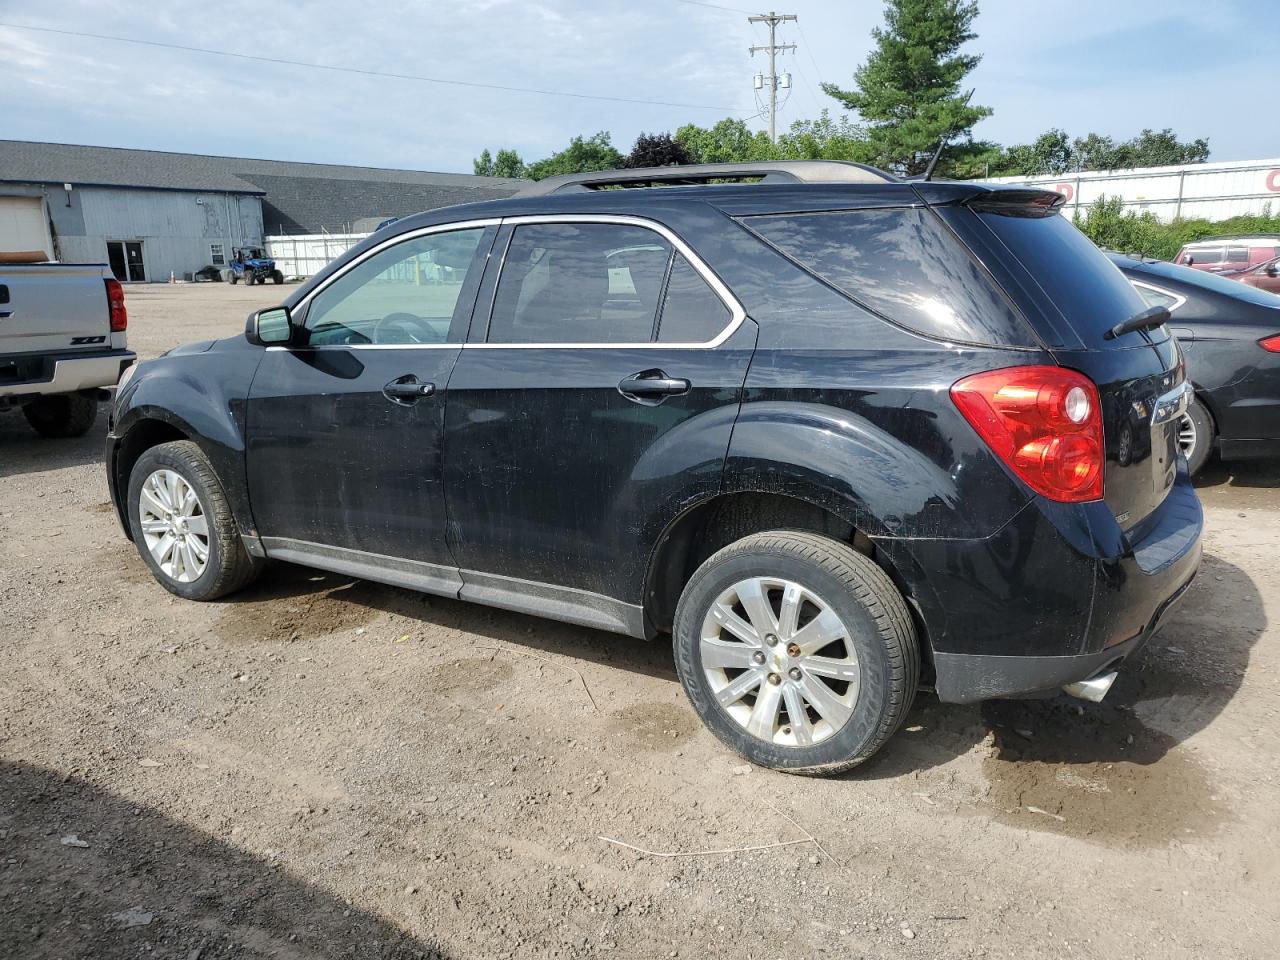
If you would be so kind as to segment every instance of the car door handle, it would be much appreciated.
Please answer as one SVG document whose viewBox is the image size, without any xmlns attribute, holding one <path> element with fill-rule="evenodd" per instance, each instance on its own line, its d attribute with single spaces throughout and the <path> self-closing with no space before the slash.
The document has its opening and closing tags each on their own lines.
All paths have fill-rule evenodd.
<svg viewBox="0 0 1280 960">
<path fill-rule="evenodd" d="M 433 395 L 436 387 L 433 383 L 419 381 L 414 375 L 410 374 L 395 379 L 385 385 L 382 392 L 388 399 L 400 404 L 412 404 L 424 397 Z"/>
<path fill-rule="evenodd" d="M 687 394 L 691 388 L 690 380 L 668 377 L 661 370 L 645 371 L 623 379 L 618 385 L 618 390 L 626 397 L 655 398 Z"/>
</svg>

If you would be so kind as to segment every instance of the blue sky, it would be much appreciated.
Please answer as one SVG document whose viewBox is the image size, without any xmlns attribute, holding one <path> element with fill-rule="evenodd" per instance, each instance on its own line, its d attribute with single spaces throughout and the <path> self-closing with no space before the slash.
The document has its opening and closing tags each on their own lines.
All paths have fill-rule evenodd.
<svg viewBox="0 0 1280 960">
<path fill-rule="evenodd" d="M 758 112 L 750 77 L 763 65 L 746 51 L 765 36 L 739 12 L 677 0 L 459 0 L 386 4 L 332 0 L 158 4 L 0 0 L 0 22 L 105 34 L 402 74 L 679 104 L 684 106 L 611 102 L 355 75 L 0 27 L 6 81 L 0 86 L 0 137 L 465 172 L 481 147 L 515 146 L 527 160 L 563 147 L 572 135 L 607 129 L 624 152 L 637 134 Z M 1053 125 L 1079 136 L 1092 130 L 1125 139 L 1144 127 L 1172 127 L 1184 138 L 1208 136 L 1214 161 L 1280 157 L 1280 126 L 1275 121 L 1280 21 L 1265 2 L 1078 0 L 1068 4 L 1015 0 L 982 0 L 974 49 L 984 60 L 971 76 L 976 101 L 996 110 L 974 135 L 1007 143 L 1025 141 Z M 882 7 L 871 0 L 778 2 L 801 21 L 783 28 L 780 37 L 801 47 L 782 61 L 796 83 L 780 117 L 782 125 L 840 106 L 817 89 L 820 79 L 845 84 L 866 56 Z M 724 0 L 723 6 L 748 10 L 746 0 Z"/>
</svg>

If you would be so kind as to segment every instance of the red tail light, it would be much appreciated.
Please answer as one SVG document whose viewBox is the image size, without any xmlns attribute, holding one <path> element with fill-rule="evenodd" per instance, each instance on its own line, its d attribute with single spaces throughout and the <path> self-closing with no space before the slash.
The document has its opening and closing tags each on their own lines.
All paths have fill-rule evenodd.
<svg viewBox="0 0 1280 960">
<path fill-rule="evenodd" d="M 1263 349 L 1273 353 L 1280 353 L 1280 334 L 1279 334 L 1259 340 L 1259 344 Z"/>
<path fill-rule="evenodd" d="M 986 372 L 962 379 L 950 389 L 953 402 L 986 443 L 1023 481 L 1043 496 L 1062 502 L 1083 502 L 1103 498 L 1104 447 L 1100 404 L 1096 384 L 1078 372 L 1051 366 L 1023 366 Z"/>
<path fill-rule="evenodd" d="M 122 332 L 126 330 L 128 321 L 123 288 L 119 281 L 113 278 L 105 280 L 106 291 L 109 308 L 110 332 Z"/>
</svg>

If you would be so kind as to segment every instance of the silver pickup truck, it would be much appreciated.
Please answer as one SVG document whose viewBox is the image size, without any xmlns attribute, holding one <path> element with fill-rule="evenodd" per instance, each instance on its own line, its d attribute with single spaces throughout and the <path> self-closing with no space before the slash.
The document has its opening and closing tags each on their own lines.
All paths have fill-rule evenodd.
<svg viewBox="0 0 1280 960">
<path fill-rule="evenodd" d="M 7 263 L 0 257 L 0 411 L 20 407 L 33 428 L 45 437 L 74 437 L 86 433 L 95 422 L 99 400 L 107 396 L 105 388 L 116 386 L 123 371 L 137 359 L 126 345 L 127 317 L 123 289 L 105 264 Z"/>
</svg>

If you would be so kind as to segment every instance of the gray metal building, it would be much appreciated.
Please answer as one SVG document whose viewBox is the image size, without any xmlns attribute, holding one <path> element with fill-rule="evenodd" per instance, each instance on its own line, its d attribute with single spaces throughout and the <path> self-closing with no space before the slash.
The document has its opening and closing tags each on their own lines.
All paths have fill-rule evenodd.
<svg viewBox="0 0 1280 960">
<path fill-rule="evenodd" d="M 466 175 L 251 159 L 35 142 L 0 140 L 0 250 L 44 250 L 48 256 L 68 262 L 107 262 L 124 281 L 167 281 L 171 273 L 182 279 L 209 265 L 222 267 L 236 246 L 262 245 L 264 234 L 347 233 L 362 218 L 386 219 L 447 205 L 510 196 L 523 181 Z"/>
</svg>

